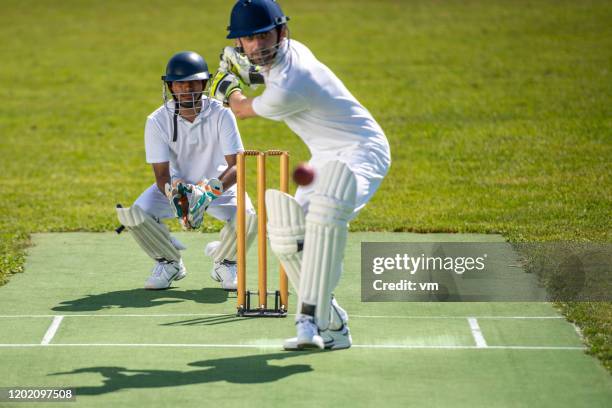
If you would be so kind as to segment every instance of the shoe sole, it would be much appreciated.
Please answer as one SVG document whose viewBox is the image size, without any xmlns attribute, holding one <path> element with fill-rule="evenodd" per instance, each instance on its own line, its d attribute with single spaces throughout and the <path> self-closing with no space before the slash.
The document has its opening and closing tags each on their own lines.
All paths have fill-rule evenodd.
<svg viewBox="0 0 612 408">
<path fill-rule="evenodd" d="M 187 272 L 185 272 L 181 274 L 177 272 L 177 274 L 173 277 L 170 280 L 167 287 L 158 287 L 160 288 L 152 287 L 144 287 L 145 290 L 163 290 L 168 289 L 171 287 L 171 283 L 174 281 L 178 281 L 186 277 L 187 276 Z"/>
<path fill-rule="evenodd" d="M 312 343 L 305 343 L 300 345 L 296 344 L 286 345 L 288 344 L 283 344 L 283 349 L 286 351 L 301 351 L 314 350 L 318 350 L 322 351 L 328 348 L 326 344 L 324 344 L 324 348 L 320 348 L 318 344 Z"/>
<path fill-rule="evenodd" d="M 326 350 L 341 350 L 350 348 L 352 345 L 353 344 L 349 344 L 347 345 L 340 346 L 336 345 L 326 346 Z"/>
<path fill-rule="evenodd" d="M 306 342 L 302 343 L 297 343 L 296 346 L 299 350 L 324 350 L 325 348 L 325 344 L 324 342 L 321 346 L 317 343 L 311 342 Z"/>
<path fill-rule="evenodd" d="M 286 349 L 284 350 L 291 351 L 324 351 L 325 349 L 326 348 L 321 348 L 317 345 L 311 344 L 307 345 L 302 345 L 297 347 L 297 349 Z"/>
</svg>

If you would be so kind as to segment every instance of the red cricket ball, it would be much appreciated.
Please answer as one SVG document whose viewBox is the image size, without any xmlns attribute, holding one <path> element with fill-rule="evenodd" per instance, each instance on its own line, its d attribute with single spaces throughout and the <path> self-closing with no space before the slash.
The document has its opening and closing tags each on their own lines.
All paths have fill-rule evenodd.
<svg viewBox="0 0 612 408">
<path fill-rule="evenodd" d="M 307 163 L 299 163 L 295 168 L 293 174 L 293 179 L 295 183 L 302 186 L 306 186 L 312 183 L 315 177 L 315 171 L 313 167 Z"/>
</svg>

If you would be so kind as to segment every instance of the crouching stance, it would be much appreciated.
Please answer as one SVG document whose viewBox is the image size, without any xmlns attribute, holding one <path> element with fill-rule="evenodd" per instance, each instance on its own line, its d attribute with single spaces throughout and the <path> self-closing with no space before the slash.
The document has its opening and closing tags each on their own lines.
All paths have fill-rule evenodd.
<svg viewBox="0 0 612 408">
<path fill-rule="evenodd" d="M 208 66 L 201 56 L 193 52 L 182 52 L 173 56 L 168 62 L 163 80 L 163 105 L 147 117 L 145 129 L 146 161 L 152 164 L 156 182 L 142 193 L 130 208 L 117 207 L 118 219 L 130 232 L 138 244 L 156 263 L 149 278 L 145 284 L 145 289 L 164 289 L 169 287 L 172 281 L 181 279 L 187 275 L 180 252 L 187 248 L 171 235 L 161 219 L 177 218 L 185 231 L 201 227 L 205 213 L 226 223 L 220 234 L 220 240 L 208 244 L 204 252 L 213 259 L 214 265 L 210 275 L 226 290 L 236 290 L 236 236 L 235 223 L 237 207 L 236 194 L 236 156 L 243 148 L 234 115 L 218 101 L 210 99 L 205 95 L 206 85 L 209 78 Z M 252 243 L 256 235 L 256 216 L 252 205 L 247 196 L 247 246 Z"/>
</svg>

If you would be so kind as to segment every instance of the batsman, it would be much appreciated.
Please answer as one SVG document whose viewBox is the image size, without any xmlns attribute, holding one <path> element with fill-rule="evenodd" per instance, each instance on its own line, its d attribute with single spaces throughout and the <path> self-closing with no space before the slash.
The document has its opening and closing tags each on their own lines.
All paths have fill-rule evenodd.
<svg viewBox="0 0 612 408">
<path fill-rule="evenodd" d="M 317 176 L 313 184 L 299 187 L 294 197 L 276 190 L 267 190 L 266 196 L 269 237 L 272 249 L 282 263 L 292 284 L 298 293 L 298 309 L 296 315 L 297 336 L 284 341 L 285 350 L 316 349 L 348 349 L 352 343 L 346 312 L 332 295 L 341 275 L 349 223 L 367 203 L 379 187 L 391 164 L 389 144 L 383 131 L 366 108 L 361 105 L 332 71 L 317 59 L 306 46 L 290 37 L 287 23 L 289 19 L 275 0 L 238 0 L 231 11 L 228 39 L 235 40 L 235 47 L 226 47 L 222 53 L 220 67 L 212 81 L 210 94 L 230 108 L 239 119 L 261 117 L 284 122 L 305 142 L 311 153 L 310 164 L 315 168 Z M 252 98 L 243 95 L 243 88 L 261 82 L 266 85 L 262 95 Z"/>
<path fill-rule="evenodd" d="M 236 157 L 243 147 L 234 115 L 218 101 L 207 97 L 208 66 L 203 57 L 193 51 L 179 52 L 168 61 L 165 73 L 162 77 L 163 105 L 147 117 L 144 134 L 146 159 L 152 166 L 156 181 L 139 196 L 130 208 L 117 207 L 118 219 L 129 231 L 139 245 L 155 262 L 151 275 L 145 283 L 145 289 L 167 289 L 173 281 L 182 279 L 187 275 L 180 251 L 186 249 L 177 239 L 171 236 L 162 219 L 177 218 L 185 230 L 200 228 L 205 213 L 226 223 L 220 234 L 220 240 L 208 244 L 204 252 L 212 258 L 214 265 L 210 275 L 226 290 L 235 290 L 237 285 L 236 272 Z M 256 235 L 256 215 L 248 195 L 246 201 L 247 246 L 252 243 Z"/>
</svg>

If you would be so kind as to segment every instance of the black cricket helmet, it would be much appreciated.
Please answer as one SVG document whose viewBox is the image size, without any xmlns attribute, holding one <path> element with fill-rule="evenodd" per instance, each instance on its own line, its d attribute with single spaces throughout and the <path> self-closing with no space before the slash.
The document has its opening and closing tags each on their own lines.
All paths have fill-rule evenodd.
<svg viewBox="0 0 612 408">
<path fill-rule="evenodd" d="M 161 77 L 162 80 L 166 82 L 200 80 L 208 80 L 210 76 L 208 66 L 203 57 L 192 51 L 184 51 L 176 54 L 168 61 L 166 68 L 166 74 Z"/>
</svg>

